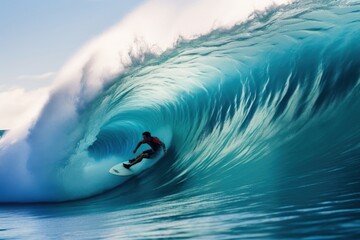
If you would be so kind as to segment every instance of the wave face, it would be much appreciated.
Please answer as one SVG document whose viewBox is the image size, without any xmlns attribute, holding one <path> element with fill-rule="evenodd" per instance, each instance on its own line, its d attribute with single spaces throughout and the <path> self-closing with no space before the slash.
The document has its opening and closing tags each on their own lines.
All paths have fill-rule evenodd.
<svg viewBox="0 0 360 240">
<path fill-rule="evenodd" d="M 112 165 L 132 157 L 131 151 L 139 140 L 143 131 L 148 130 L 163 140 L 169 148 L 168 154 L 159 161 L 156 166 L 139 177 L 144 184 L 137 183 L 137 191 L 160 199 L 170 195 L 179 202 L 191 198 L 191 205 L 204 213 L 205 209 L 196 204 L 207 196 L 211 199 L 203 206 L 213 211 L 215 216 L 224 216 L 224 225 L 231 229 L 230 222 L 243 207 L 250 206 L 255 212 L 262 208 L 270 219 L 262 225 L 281 223 L 295 229 L 301 228 L 297 221 L 339 219 L 326 226 L 335 226 L 337 233 L 359 233 L 356 217 L 360 208 L 360 93 L 359 89 L 360 69 L 360 4 L 355 1 L 338 1 L 314 2 L 303 1 L 284 6 L 271 8 L 254 14 L 246 21 L 227 29 L 220 28 L 197 38 L 179 41 L 175 47 L 158 55 L 147 51 L 134 59 L 133 64 L 120 74 L 112 78 L 95 92 L 84 87 L 75 95 L 70 94 L 73 88 L 62 85 L 55 89 L 39 117 L 22 139 L 10 143 L 4 135 L 1 144 L 1 167 L 0 202 L 64 201 L 93 196 L 118 186 L 129 179 L 110 176 L 107 171 Z M 112 198 L 100 198 L 97 204 L 110 202 Z M 125 202 L 127 192 L 122 192 L 121 199 Z M 278 235 L 284 237 L 305 236 L 301 235 Z M 258 215 L 251 215 L 255 219 L 265 215 Z M 347 222 L 341 227 L 335 224 Z M 315 220 L 309 214 L 317 215 Z"/>
</svg>

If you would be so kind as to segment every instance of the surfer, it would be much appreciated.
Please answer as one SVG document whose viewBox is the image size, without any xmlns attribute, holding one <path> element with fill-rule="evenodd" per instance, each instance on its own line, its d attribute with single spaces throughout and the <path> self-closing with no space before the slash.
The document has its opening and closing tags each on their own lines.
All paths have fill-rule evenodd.
<svg viewBox="0 0 360 240">
<path fill-rule="evenodd" d="M 123 166 L 128 169 L 132 166 L 142 161 L 143 158 L 149 158 L 149 159 L 153 158 L 159 154 L 161 147 L 163 150 L 164 154 L 166 154 L 166 149 L 165 145 L 159 138 L 151 136 L 151 132 L 145 132 L 141 135 L 143 136 L 143 140 L 140 141 L 137 145 L 133 152 L 135 154 L 138 148 L 143 144 L 147 144 L 152 148 L 145 151 L 144 151 L 135 158 L 130 160 L 129 159 L 129 164 L 124 163 Z"/>
</svg>

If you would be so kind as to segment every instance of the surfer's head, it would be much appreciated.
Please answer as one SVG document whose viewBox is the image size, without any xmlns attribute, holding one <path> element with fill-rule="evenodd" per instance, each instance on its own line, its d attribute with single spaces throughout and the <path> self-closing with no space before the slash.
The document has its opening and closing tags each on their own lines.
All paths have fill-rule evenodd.
<svg viewBox="0 0 360 240">
<path fill-rule="evenodd" d="M 150 138 L 151 138 L 151 133 L 146 131 L 147 132 L 143 132 L 143 134 L 142 134 L 144 139 L 147 140 Z"/>
</svg>

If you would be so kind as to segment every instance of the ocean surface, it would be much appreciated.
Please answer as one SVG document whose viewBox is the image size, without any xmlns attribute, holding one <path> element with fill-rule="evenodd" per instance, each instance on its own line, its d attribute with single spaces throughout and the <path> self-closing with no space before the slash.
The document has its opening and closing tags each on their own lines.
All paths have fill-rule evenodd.
<svg viewBox="0 0 360 240">
<path fill-rule="evenodd" d="M 176 44 L 159 53 L 146 49 L 137 53 L 122 71 L 110 73 L 102 85 L 93 80 L 92 66 L 98 55 L 88 58 L 75 75 L 67 71 L 57 83 L 43 109 L 29 126 L 0 133 L 0 213 L 0 239 L 288 239 L 360 239 L 360 1 L 330 1 L 299 1 L 284 5 L 271 5 L 264 11 L 258 11 L 230 27 L 216 27 L 207 33 L 188 39 L 180 37 Z M 156 161 L 154 166 L 133 177 L 119 177 L 108 174 L 109 167 L 133 157 L 132 151 L 146 130 L 163 140 L 167 146 L 168 153 Z"/>
</svg>

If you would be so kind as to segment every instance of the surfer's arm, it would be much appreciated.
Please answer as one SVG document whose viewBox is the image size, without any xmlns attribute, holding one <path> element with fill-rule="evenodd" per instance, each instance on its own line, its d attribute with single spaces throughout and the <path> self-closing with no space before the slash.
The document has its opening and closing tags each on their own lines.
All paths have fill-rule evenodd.
<svg viewBox="0 0 360 240">
<path fill-rule="evenodd" d="M 133 153 L 136 153 L 137 149 L 143 144 L 143 141 L 140 141 L 137 145 L 136 147 L 133 151 Z"/>
</svg>

